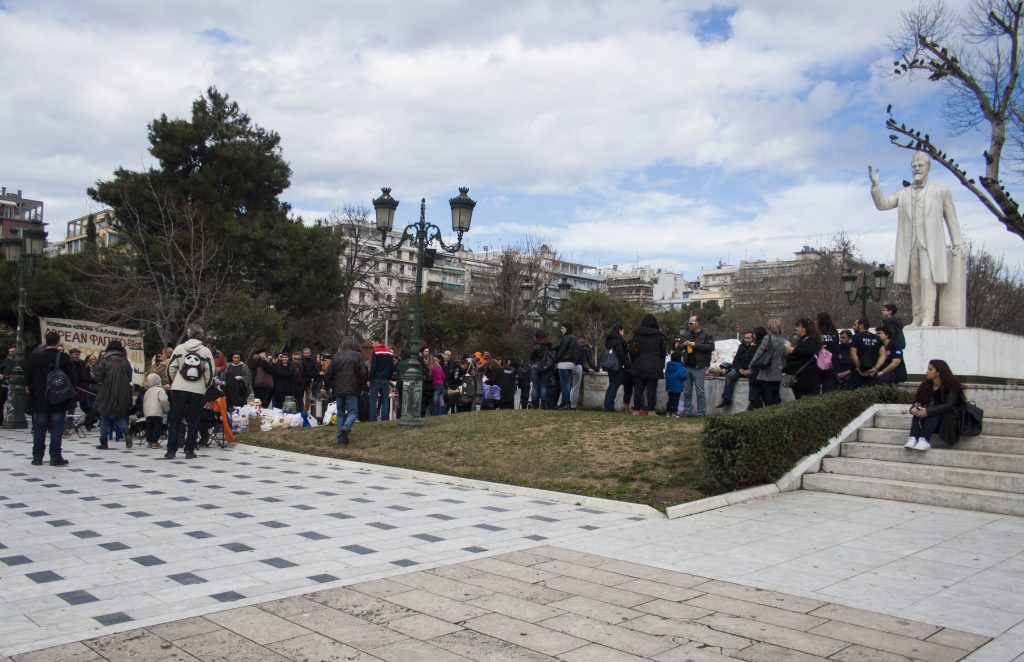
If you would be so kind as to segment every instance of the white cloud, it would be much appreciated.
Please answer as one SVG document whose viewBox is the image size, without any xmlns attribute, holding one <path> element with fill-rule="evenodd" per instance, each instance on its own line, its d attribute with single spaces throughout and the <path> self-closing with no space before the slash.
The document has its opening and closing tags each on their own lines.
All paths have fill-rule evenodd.
<svg viewBox="0 0 1024 662">
<path fill-rule="evenodd" d="M 423 195 L 435 217 L 459 184 L 490 193 L 481 201 L 473 238 L 513 241 L 517 232 L 545 236 L 578 255 L 645 255 L 651 260 L 677 260 L 691 269 L 715 258 L 786 254 L 841 227 L 860 229 L 866 251 L 884 227 L 856 179 L 867 162 L 882 166 L 888 176 L 905 168 L 906 155 L 886 145 L 882 111 L 888 98 L 907 108 L 930 98 L 927 86 L 890 84 L 874 66 L 885 61 L 885 32 L 915 0 L 704 2 L 594 1 L 476 3 L 444 0 L 429 3 L 336 1 L 220 3 L 183 0 L 161 3 L 103 0 L 87 3 L 4 0 L 5 52 L 0 74 L 9 85 L 0 101 L 0 123 L 6 130 L 0 182 L 47 201 L 47 217 L 54 223 L 79 215 L 89 205 L 83 190 L 121 165 L 135 170 L 148 161 L 145 124 L 161 114 L 187 117 L 191 101 L 211 84 L 232 95 L 259 125 L 278 131 L 294 174 L 286 197 L 308 221 L 329 209 L 368 201 L 386 184 L 402 196 L 404 213 Z M 728 37 L 707 39 L 696 31 L 696 10 L 733 12 Z M 969 219 L 981 235 L 1006 244 L 982 213 Z M 727 184 L 745 193 L 735 197 L 715 194 Z M 877 117 L 848 119 L 877 107 Z M 576 206 L 580 211 L 566 221 L 558 215 Z M 555 212 L 533 214 L 550 200 Z M 829 202 L 814 193 L 823 188 L 833 195 Z"/>
</svg>

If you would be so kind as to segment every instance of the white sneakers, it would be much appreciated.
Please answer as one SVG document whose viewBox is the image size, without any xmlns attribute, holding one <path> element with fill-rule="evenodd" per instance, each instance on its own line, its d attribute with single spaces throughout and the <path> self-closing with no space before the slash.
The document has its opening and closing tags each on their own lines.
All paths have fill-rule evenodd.
<svg viewBox="0 0 1024 662">
<path fill-rule="evenodd" d="M 926 451 L 932 447 L 925 438 L 920 438 L 908 437 L 907 443 L 904 446 L 905 449 L 911 450 Z"/>
</svg>

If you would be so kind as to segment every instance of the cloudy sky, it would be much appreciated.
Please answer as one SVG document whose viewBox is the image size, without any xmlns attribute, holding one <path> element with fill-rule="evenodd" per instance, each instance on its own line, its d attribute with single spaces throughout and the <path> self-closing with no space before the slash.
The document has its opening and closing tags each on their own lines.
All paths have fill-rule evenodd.
<svg viewBox="0 0 1024 662">
<path fill-rule="evenodd" d="M 910 153 L 890 146 L 884 126 L 886 104 L 942 141 L 942 145 L 975 174 L 985 137 L 975 133 L 951 139 L 940 116 L 937 87 L 888 79 L 887 33 L 917 0 L 581 1 L 274 1 L 0 0 L 3 151 L 0 184 L 45 201 L 51 236 L 62 237 L 66 220 L 96 210 L 84 190 L 119 166 L 138 169 L 153 162 L 147 151 L 146 123 L 161 114 L 188 116 L 191 102 L 211 84 L 232 96 L 258 125 L 278 132 L 294 177 L 284 197 L 307 222 L 345 205 L 368 204 L 383 185 L 393 187 L 400 223 L 415 221 L 419 197 L 427 197 L 428 220 L 443 226 L 450 222 L 446 201 L 462 185 L 479 201 L 467 243 L 473 248 L 514 244 L 526 235 L 547 240 L 569 258 L 596 265 L 658 264 L 694 277 L 701 268 L 744 259 L 785 258 L 805 244 L 819 245 L 840 229 L 850 233 L 870 260 L 892 262 L 896 214 L 875 212 L 868 193 L 867 163 L 880 167 L 885 188 L 893 191 L 909 173 Z M 1024 265 L 1024 242 L 1012 235 L 938 168 L 933 179 L 952 187 L 965 235 L 1016 265 Z"/>
</svg>

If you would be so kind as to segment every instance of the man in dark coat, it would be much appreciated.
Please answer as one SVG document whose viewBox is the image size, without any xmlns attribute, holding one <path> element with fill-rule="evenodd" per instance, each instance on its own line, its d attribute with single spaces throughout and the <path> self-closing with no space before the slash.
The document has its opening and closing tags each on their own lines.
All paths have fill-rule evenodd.
<svg viewBox="0 0 1024 662">
<path fill-rule="evenodd" d="M 685 385 L 683 416 L 691 416 L 704 417 L 706 413 L 705 378 L 707 369 L 710 365 L 711 355 L 715 348 L 713 335 L 703 328 L 703 319 L 698 316 L 691 316 L 688 323 L 689 327 L 689 333 L 682 343 L 685 352 L 684 357 L 684 364 L 687 369 L 687 379 Z M 696 412 L 690 407 L 696 390 Z"/>
<path fill-rule="evenodd" d="M 338 430 L 337 439 L 339 445 L 343 446 L 349 443 L 351 430 L 357 416 L 359 395 L 367 379 L 367 369 L 358 345 L 349 340 L 334 357 L 324 376 L 324 386 L 330 389 L 336 401 L 336 413 Z"/>
<path fill-rule="evenodd" d="M 132 404 L 132 368 L 126 357 L 123 346 L 118 340 L 111 340 L 93 372 L 97 386 L 97 393 L 95 407 L 99 413 L 100 441 L 98 449 L 109 449 L 108 440 L 111 434 L 110 425 L 111 419 L 120 430 L 127 448 L 132 448 L 132 440 L 128 430 L 127 414 Z"/>
<path fill-rule="evenodd" d="M 754 339 L 754 335 L 753 331 L 746 331 L 743 335 L 743 339 L 734 356 L 730 370 L 725 379 L 725 384 L 721 398 L 721 401 L 717 404 L 717 408 L 728 408 L 731 404 L 736 383 L 741 376 L 740 371 L 748 368 L 753 355 L 757 348 L 753 346 Z"/>
<path fill-rule="evenodd" d="M 25 378 L 28 392 L 26 402 L 26 413 L 31 414 L 33 439 L 32 464 L 37 466 L 41 465 L 46 448 L 46 432 L 50 432 L 49 458 L 51 466 L 62 466 L 69 463 L 62 456 L 62 442 L 65 420 L 68 411 L 76 402 L 73 389 L 65 402 L 51 403 L 46 392 L 48 377 L 51 370 L 58 369 L 64 371 L 72 385 L 77 385 L 78 377 L 71 366 L 71 358 L 58 348 L 59 334 L 51 331 L 45 335 L 45 349 L 32 355 L 26 367 Z"/>
<path fill-rule="evenodd" d="M 659 328 L 657 320 L 653 314 L 646 314 L 638 328 L 634 331 L 632 342 L 636 343 L 638 353 L 632 360 L 631 372 L 635 380 L 633 414 L 654 414 L 656 406 L 658 381 L 664 377 L 665 359 L 667 352 L 665 337 Z"/>
</svg>

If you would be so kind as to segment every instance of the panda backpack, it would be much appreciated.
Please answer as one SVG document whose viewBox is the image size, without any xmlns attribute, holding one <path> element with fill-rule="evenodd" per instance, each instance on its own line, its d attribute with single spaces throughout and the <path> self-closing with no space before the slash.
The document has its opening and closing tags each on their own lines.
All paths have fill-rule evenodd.
<svg viewBox="0 0 1024 662">
<path fill-rule="evenodd" d="M 179 373 L 185 380 L 194 382 L 203 380 L 203 365 L 204 360 L 198 352 L 194 351 L 188 351 L 182 358 Z"/>
</svg>

